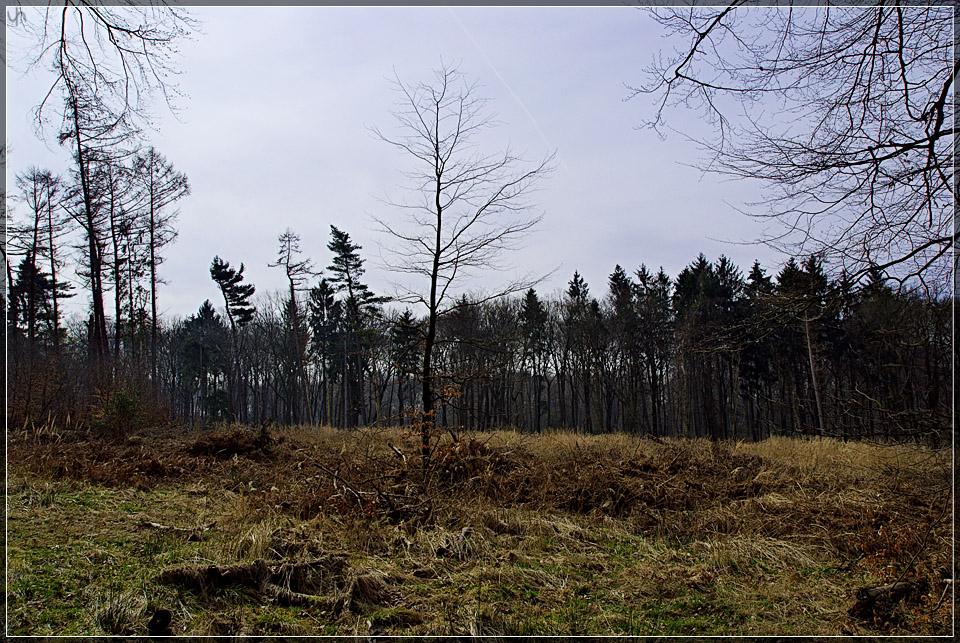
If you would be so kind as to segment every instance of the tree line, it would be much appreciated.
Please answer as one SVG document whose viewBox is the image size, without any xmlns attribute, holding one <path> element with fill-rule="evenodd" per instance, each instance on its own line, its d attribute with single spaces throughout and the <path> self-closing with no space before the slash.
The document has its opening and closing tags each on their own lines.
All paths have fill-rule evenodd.
<svg viewBox="0 0 960 643">
<path fill-rule="evenodd" d="M 790 260 L 772 277 L 756 261 L 746 275 L 724 255 L 712 262 L 701 254 L 675 277 L 641 266 L 631 273 L 616 265 L 598 296 L 576 272 L 565 290 L 545 297 L 532 288 L 519 295 L 486 301 L 461 296 L 437 323 L 434 353 L 435 428 L 452 432 L 512 427 L 525 431 L 556 429 L 757 440 L 772 435 L 822 435 L 855 438 L 927 438 L 949 435 L 951 388 L 951 302 L 893 288 L 878 269 L 859 285 L 844 275 L 831 279 L 816 256 Z M 280 236 L 276 266 L 288 275 L 288 290 L 256 294 L 240 266 L 214 256 L 209 273 L 223 295 L 220 302 L 205 301 L 193 315 L 157 322 L 156 363 L 152 361 L 148 278 L 143 281 L 139 312 L 131 316 L 121 304 L 124 325 L 108 321 L 108 344 L 116 347 L 113 387 L 142 394 L 151 390 L 172 419 L 187 422 L 241 421 L 246 423 L 321 424 L 347 428 L 377 424 L 417 427 L 422 420 L 422 356 L 429 319 L 373 293 L 364 280 L 364 260 L 348 233 L 331 225 L 329 265 L 321 272 L 301 253 L 299 236 L 288 230 Z M 89 323 L 61 329 L 50 316 L 57 289 L 38 289 L 31 304 L 26 258 L 14 279 L 10 303 L 11 409 L 36 421 L 52 410 L 82 414 L 84 376 L 97 330 Z"/>
</svg>

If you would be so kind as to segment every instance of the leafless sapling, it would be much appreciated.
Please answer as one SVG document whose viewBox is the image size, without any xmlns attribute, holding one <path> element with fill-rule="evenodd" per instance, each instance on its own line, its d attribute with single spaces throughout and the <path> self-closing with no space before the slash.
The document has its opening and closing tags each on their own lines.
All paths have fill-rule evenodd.
<svg viewBox="0 0 960 643">
<path fill-rule="evenodd" d="M 398 126 L 395 132 L 374 128 L 374 135 L 406 155 L 410 164 L 406 173 L 413 195 L 410 200 L 388 200 L 388 204 L 397 208 L 402 215 L 396 218 L 378 217 L 377 222 L 389 240 L 385 250 L 386 263 L 390 269 L 424 279 L 420 287 L 406 288 L 397 299 L 425 306 L 427 312 L 420 377 L 422 414 L 421 453 L 425 465 L 429 457 L 431 429 L 435 426 L 435 378 L 433 358 L 438 319 L 455 307 L 456 295 L 479 271 L 503 267 L 500 261 L 506 252 L 516 247 L 539 220 L 527 198 L 552 168 L 553 155 L 533 164 L 526 164 L 508 148 L 498 153 L 484 153 L 480 148 L 483 133 L 496 124 L 476 84 L 469 82 L 457 67 L 441 66 L 429 82 L 405 83 L 396 76 L 394 83 L 400 106 L 393 112 Z M 474 301 L 485 301 L 530 287 L 530 280 L 515 280 Z"/>
</svg>

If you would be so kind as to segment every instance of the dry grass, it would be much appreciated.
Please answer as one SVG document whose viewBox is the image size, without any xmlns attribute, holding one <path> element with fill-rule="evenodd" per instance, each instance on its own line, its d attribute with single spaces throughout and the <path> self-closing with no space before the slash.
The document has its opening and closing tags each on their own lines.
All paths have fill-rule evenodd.
<svg viewBox="0 0 960 643">
<path fill-rule="evenodd" d="M 675 440 L 653 441 L 625 435 L 586 436 L 557 432 L 536 436 L 507 431 L 466 435 L 456 444 L 443 440 L 428 471 L 420 470 L 416 437 L 395 429 L 340 430 L 301 426 L 262 434 L 236 426 L 199 434 L 171 431 L 119 444 L 85 442 L 49 444 L 14 436 L 10 453 L 9 609 L 11 634 L 141 634 L 155 609 L 170 609 L 175 633 L 196 635 L 425 634 L 471 635 L 884 634 L 948 634 L 953 604 L 937 603 L 943 588 L 938 572 L 951 561 L 949 513 L 942 513 L 951 475 L 949 453 L 914 447 L 775 438 L 757 444 Z M 868 621 L 848 615 L 858 588 L 890 582 L 901 576 L 924 580 L 929 588 Z M 159 583 L 162 578 L 211 578 L 210 566 L 239 571 L 226 585 Z M 289 575 L 299 565 L 342 558 L 343 566 L 324 567 L 313 582 Z M 178 528 L 167 530 L 144 527 L 150 523 Z"/>
<path fill-rule="evenodd" d="M 830 438 L 802 438 L 772 437 L 757 443 L 738 442 L 732 447 L 733 452 L 759 456 L 768 461 L 811 471 L 830 472 L 856 477 L 865 475 L 884 476 L 891 473 L 916 474 L 948 466 L 952 456 L 948 450 L 934 449 L 921 445 L 883 444 L 846 441 Z"/>
</svg>

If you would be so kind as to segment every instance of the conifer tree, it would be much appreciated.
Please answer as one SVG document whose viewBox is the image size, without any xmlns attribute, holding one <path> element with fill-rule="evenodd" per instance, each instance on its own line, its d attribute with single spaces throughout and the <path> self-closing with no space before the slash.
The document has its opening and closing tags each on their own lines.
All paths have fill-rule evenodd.
<svg viewBox="0 0 960 643">
<path fill-rule="evenodd" d="M 674 341 L 674 322 L 671 304 L 671 280 L 662 267 L 656 275 L 652 275 L 642 263 L 636 274 L 637 280 L 637 294 L 639 313 L 639 332 L 642 337 L 642 350 L 645 356 L 645 365 L 650 386 L 650 399 L 651 429 L 655 435 L 662 435 L 665 411 L 665 402 L 663 398 L 666 386 L 667 369 Z"/>
<path fill-rule="evenodd" d="M 201 418 L 208 421 L 218 418 L 224 410 L 217 395 L 219 376 L 227 370 L 228 366 L 225 353 L 226 327 L 222 319 L 209 300 L 205 300 L 196 313 L 188 318 L 185 323 L 186 337 L 179 349 L 183 354 L 189 379 L 196 387 L 195 391 L 199 393 L 199 410 Z"/>
<path fill-rule="evenodd" d="M 364 273 L 363 262 L 357 251 L 363 248 L 350 240 L 349 234 L 331 225 L 331 239 L 327 247 L 335 255 L 327 269 L 331 274 L 329 283 L 337 293 L 343 295 L 344 319 L 347 326 L 347 333 L 343 347 L 343 364 L 344 390 L 348 395 L 348 402 L 344 404 L 345 426 L 358 426 L 363 420 L 364 408 L 364 373 L 369 360 L 367 355 L 368 335 L 372 330 L 368 321 L 376 314 L 376 306 L 386 300 L 376 296 L 361 280 Z"/>
<path fill-rule="evenodd" d="M 256 310 L 250 300 L 256 289 L 253 284 L 244 283 L 243 273 L 245 268 L 242 262 L 238 270 L 231 268 L 230 263 L 215 255 L 210 268 L 211 277 L 217 284 L 225 301 L 225 308 L 232 330 L 235 334 L 237 327 L 243 327 L 251 321 Z"/>
<path fill-rule="evenodd" d="M 319 413 L 319 420 L 324 423 L 332 423 L 334 415 L 332 394 L 330 383 L 335 376 L 336 366 L 342 362 L 335 357 L 343 352 L 337 348 L 342 339 L 342 325 L 343 311 L 342 302 L 335 300 L 335 290 L 326 278 L 322 278 L 317 286 L 310 289 L 308 303 L 312 353 L 318 363 L 319 385 L 319 405 L 314 414 L 315 422 Z"/>
<path fill-rule="evenodd" d="M 241 421 L 246 419 L 245 387 L 240 363 L 243 349 L 243 340 L 239 331 L 251 322 L 256 310 L 250 299 L 255 292 L 255 285 L 243 283 L 244 266 L 241 262 L 239 269 L 233 269 L 227 261 L 215 255 L 210 268 L 210 276 L 217 284 L 223 297 L 231 332 L 232 373 L 231 380 L 232 387 L 231 398 L 239 408 Z"/>
<path fill-rule="evenodd" d="M 390 354 L 397 377 L 397 387 L 398 405 L 401 415 L 401 424 L 407 424 L 409 417 L 409 413 L 414 405 L 415 391 L 411 390 L 409 398 L 405 397 L 409 382 L 412 377 L 416 376 L 418 368 L 418 358 L 421 350 L 420 343 L 423 338 L 423 330 L 409 308 L 405 308 L 390 329 L 391 350 Z"/>
<path fill-rule="evenodd" d="M 547 313 L 535 290 L 531 287 L 526 293 L 522 301 L 519 316 L 521 329 L 524 337 L 524 358 L 529 364 L 532 370 L 533 376 L 534 397 L 533 404 L 533 427 L 538 433 L 542 430 L 543 404 L 542 398 L 545 360 L 548 347 L 548 318 Z"/>
</svg>

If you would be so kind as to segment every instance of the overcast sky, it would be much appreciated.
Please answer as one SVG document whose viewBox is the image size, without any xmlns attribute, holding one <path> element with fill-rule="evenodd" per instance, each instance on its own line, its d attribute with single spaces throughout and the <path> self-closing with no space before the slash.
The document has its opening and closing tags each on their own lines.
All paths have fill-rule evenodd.
<svg viewBox="0 0 960 643">
<path fill-rule="evenodd" d="M 627 101 L 628 85 L 641 83 L 645 66 L 660 49 L 681 45 L 663 38 L 661 30 L 642 10 L 624 7 L 558 8 L 298 8 L 192 8 L 204 31 L 182 45 L 179 121 L 161 106 L 156 107 L 158 130 L 148 140 L 190 179 L 192 194 L 180 202 L 179 239 L 167 251 L 158 303 L 165 314 L 190 315 L 207 297 L 220 306 L 220 295 L 207 270 L 215 253 L 235 264 L 245 263 L 247 279 L 263 291 L 284 287 L 282 270 L 266 267 L 277 251 L 277 236 L 288 227 L 302 236 L 301 247 L 320 269 L 329 264 L 329 225 L 337 225 L 363 246 L 368 281 L 377 293 L 390 294 L 389 277 L 378 264 L 380 236 L 371 218 L 397 216 L 382 199 L 400 196 L 410 160 L 369 132 L 374 125 L 388 134 L 396 130 L 391 79 L 395 73 L 405 82 L 428 81 L 441 62 L 457 63 L 469 79 L 478 81 L 502 125 L 479 143 L 491 153 L 507 145 L 534 161 L 556 150 L 558 166 L 533 199 L 544 220 L 528 237 L 524 249 L 508 257 L 519 273 L 554 274 L 537 287 L 545 295 L 564 288 L 576 269 L 585 277 L 595 297 L 605 295 L 607 278 L 618 263 L 631 273 L 643 263 L 654 270 L 662 265 L 672 278 L 702 251 L 712 260 L 724 252 L 746 272 L 756 257 L 773 274 L 784 259 L 764 246 L 724 243 L 755 240 L 762 228 L 735 209 L 759 197 L 750 184 L 707 176 L 687 165 L 699 158 L 697 148 L 678 133 L 661 140 L 654 131 L 636 129 L 655 107 L 646 96 Z M 13 177 L 31 164 L 65 173 L 69 164 L 68 151 L 36 138 L 30 115 L 51 80 L 39 71 L 22 74 L 16 32 L 10 30 L 6 98 L 9 191 L 13 192 Z M 697 116 L 675 112 L 670 123 L 684 135 L 704 132 Z M 465 289 L 492 287 L 512 276 L 493 273 Z"/>
</svg>

